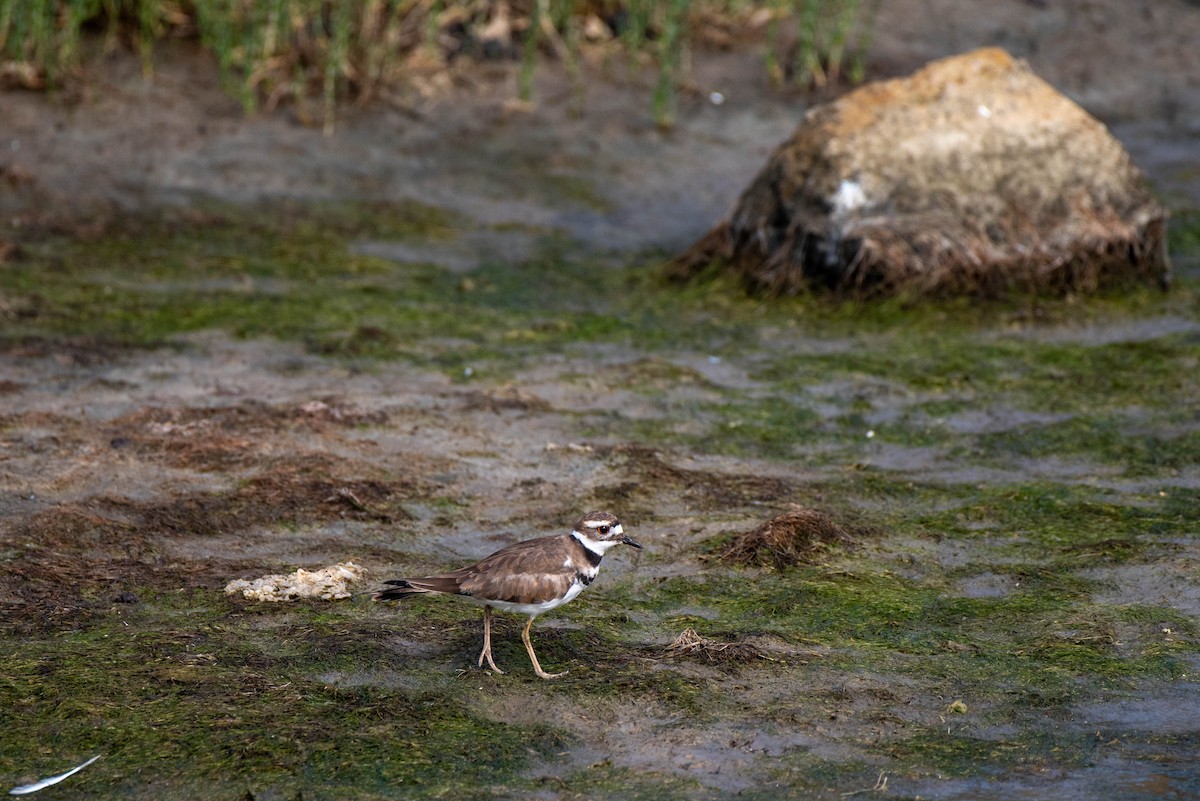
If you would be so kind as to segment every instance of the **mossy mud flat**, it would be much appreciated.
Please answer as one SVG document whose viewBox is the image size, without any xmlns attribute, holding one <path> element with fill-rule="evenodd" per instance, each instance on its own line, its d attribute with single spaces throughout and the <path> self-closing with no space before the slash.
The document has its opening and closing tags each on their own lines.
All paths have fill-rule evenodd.
<svg viewBox="0 0 1200 801">
<path fill-rule="evenodd" d="M 656 258 L 593 259 L 554 231 L 534 232 L 526 259 L 463 270 L 363 255 L 362 241 L 389 241 L 434 254 L 492 229 L 432 207 L 294 206 L 287 215 L 233 208 L 128 221 L 119 234 L 31 236 L 0 275 L 4 304 L 0 601 L 4 606 L 0 776 L 14 786 L 105 755 L 45 798 L 838 798 L 854 793 L 887 798 L 1142 797 L 1199 793 L 1200 647 L 1200 312 L 1196 215 L 1178 214 L 1173 245 L 1181 278 L 1172 292 L 1000 304 L 850 305 L 813 297 L 761 304 L 718 280 L 684 289 L 662 283 Z M 544 666 L 571 672 L 555 682 L 535 678 L 518 639 L 520 620 L 503 618 L 493 638 L 503 677 L 475 669 L 481 625 L 478 609 L 437 598 L 383 606 L 368 599 L 375 580 L 462 565 L 516 539 L 559 531 L 593 506 L 617 510 L 646 551 L 613 553 L 586 595 L 538 621 L 533 638 Z M 258 605 L 222 593 L 227 580 L 347 560 L 364 565 L 373 578 L 349 601 Z M 840 532 L 791 559 L 722 560 L 737 536 L 796 508 L 817 510 Z"/>
<path fill-rule="evenodd" d="M 0 790 L 60 773 L 99 753 L 103 758 L 36 797 L 157 799 L 732 798 L 1135 799 L 1200 795 L 1200 410 L 1200 225 L 1186 47 L 1143 48 L 1142 41 L 1192 41 L 1188 18 L 1115 1 L 1035 10 L 1019 0 L 978 8 L 895 1 L 881 6 L 877 58 L 898 69 L 987 42 L 998 25 L 1046 77 L 1106 110 L 1170 207 L 1176 286 L 1100 297 L 852 306 L 816 296 L 762 303 L 718 277 L 681 288 L 660 281 L 663 258 L 711 225 L 798 118 L 798 108 L 753 83 L 762 59 L 735 52 L 697 61 L 674 134 L 655 131 L 641 92 L 590 86 L 585 115 L 569 120 L 542 84 L 539 109 L 514 115 L 477 97 L 430 113 L 347 111 L 332 142 L 277 115 L 247 120 L 194 55 L 163 53 L 147 83 L 135 58 L 80 107 L 6 93 L 0 263 L 0 769 Z M 570 674 L 551 682 L 535 677 L 519 637 L 522 620 L 502 616 L 492 638 L 502 677 L 474 668 L 482 640 L 479 608 L 438 597 L 385 606 L 368 598 L 380 580 L 462 566 L 516 539 L 559 532 L 592 507 L 614 510 L 646 550 L 616 549 L 584 595 L 538 620 L 532 637 L 544 668 Z M 226 582 L 351 560 L 370 571 L 351 600 L 266 604 L 225 595 Z M 787 523 L 820 536 L 789 543 Z"/>
</svg>

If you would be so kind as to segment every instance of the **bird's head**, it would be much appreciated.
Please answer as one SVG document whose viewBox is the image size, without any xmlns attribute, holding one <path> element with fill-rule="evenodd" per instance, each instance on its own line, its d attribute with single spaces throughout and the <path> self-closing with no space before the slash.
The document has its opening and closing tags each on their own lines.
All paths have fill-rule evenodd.
<svg viewBox="0 0 1200 801">
<path fill-rule="evenodd" d="M 632 538 L 625 534 L 621 523 L 616 516 L 608 512 L 594 511 L 583 516 L 574 526 L 573 533 L 582 538 L 591 549 L 602 553 L 612 546 L 618 544 L 626 544 L 642 550 L 643 546 Z"/>
</svg>

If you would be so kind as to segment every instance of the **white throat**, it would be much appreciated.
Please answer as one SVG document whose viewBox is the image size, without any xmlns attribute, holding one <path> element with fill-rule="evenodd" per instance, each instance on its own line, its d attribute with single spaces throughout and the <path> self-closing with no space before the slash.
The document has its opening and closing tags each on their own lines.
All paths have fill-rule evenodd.
<svg viewBox="0 0 1200 801">
<path fill-rule="evenodd" d="M 577 531 L 572 531 L 572 536 L 578 541 L 587 549 L 598 556 L 602 556 L 612 547 L 620 543 L 620 540 L 593 540 Z"/>
</svg>

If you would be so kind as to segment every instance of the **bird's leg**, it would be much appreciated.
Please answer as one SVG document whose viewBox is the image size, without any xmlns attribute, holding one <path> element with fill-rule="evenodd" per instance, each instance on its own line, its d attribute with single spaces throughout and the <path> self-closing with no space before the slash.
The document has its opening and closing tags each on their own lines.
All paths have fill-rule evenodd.
<svg viewBox="0 0 1200 801">
<path fill-rule="evenodd" d="M 551 679 L 560 677 L 567 674 L 570 671 L 565 671 L 551 674 L 544 671 L 540 665 L 533 649 L 530 639 L 530 630 L 535 617 L 531 616 L 523 630 L 522 635 L 522 639 L 526 647 L 536 673 L 540 677 L 544 679 Z"/>
<path fill-rule="evenodd" d="M 482 669 L 485 658 L 490 669 L 498 674 L 505 674 L 495 664 L 492 657 L 490 637 L 491 619 L 491 606 L 485 606 L 484 611 L 484 645 L 478 660 L 478 666 Z"/>
</svg>

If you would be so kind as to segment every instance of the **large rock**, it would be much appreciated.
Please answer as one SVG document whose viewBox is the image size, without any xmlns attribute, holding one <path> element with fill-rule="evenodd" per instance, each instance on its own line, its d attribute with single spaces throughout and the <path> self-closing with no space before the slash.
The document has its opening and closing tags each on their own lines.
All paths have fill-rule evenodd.
<svg viewBox="0 0 1200 801">
<path fill-rule="evenodd" d="M 1166 285 L 1171 274 L 1165 246 L 1166 211 L 1151 197 L 1125 150 L 1098 121 L 1000 49 L 985 49 L 932 63 L 910 77 L 863 86 L 836 101 L 810 110 L 790 140 L 781 146 L 739 200 L 732 214 L 672 264 L 672 275 L 686 279 L 716 262 L 743 274 L 753 289 L 772 294 L 792 294 L 814 286 L 857 294 L 1000 294 L 1012 290 L 1089 291 L 1123 282 L 1150 281 Z"/>
</svg>

